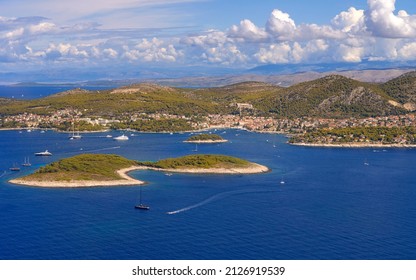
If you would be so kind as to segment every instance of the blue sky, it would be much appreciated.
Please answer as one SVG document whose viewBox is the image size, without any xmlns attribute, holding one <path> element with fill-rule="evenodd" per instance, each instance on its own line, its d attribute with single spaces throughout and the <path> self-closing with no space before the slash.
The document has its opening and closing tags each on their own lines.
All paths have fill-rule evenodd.
<svg viewBox="0 0 416 280">
<path fill-rule="evenodd" d="M 174 69 L 187 67 L 245 69 L 267 64 L 301 64 L 372 61 L 403 62 L 416 61 L 416 6 L 413 0 L 348 0 L 344 1 L 318 0 L 314 1 L 298 0 L 227 0 L 77 0 L 67 1 L 45 0 L 0 0 L 0 77 L 4 80 L 11 73 L 22 76 L 34 71 L 48 75 L 52 72 L 61 73 L 70 68 L 74 80 L 81 80 L 89 68 L 97 73 L 95 77 L 99 77 L 102 68 L 102 78 L 120 77 L 121 72 L 127 77 L 136 75 L 134 69 Z M 83 73 L 76 76 L 77 68 Z"/>
</svg>

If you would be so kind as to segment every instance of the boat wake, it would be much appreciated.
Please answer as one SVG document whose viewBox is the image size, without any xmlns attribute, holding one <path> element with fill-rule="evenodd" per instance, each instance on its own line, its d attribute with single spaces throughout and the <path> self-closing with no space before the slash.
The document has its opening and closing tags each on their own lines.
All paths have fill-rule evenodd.
<svg viewBox="0 0 416 280">
<path fill-rule="evenodd" d="M 174 211 L 167 212 L 166 214 L 171 215 L 177 214 L 191 210 L 195 208 L 200 207 L 209 203 L 225 198 L 229 196 L 242 194 L 255 193 L 263 193 L 274 192 L 277 190 L 275 189 L 268 189 L 260 190 L 256 189 L 252 189 L 250 190 L 241 190 L 224 192 L 217 194 L 206 199 L 196 204 L 191 205 Z"/>
<path fill-rule="evenodd" d="M 121 148 L 121 146 L 114 146 L 116 147 L 111 147 L 98 149 L 92 150 L 86 150 L 83 152 L 97 152 L 106 150 L 110 150 L 117 149 Z"/>
<path fill-rule="evenodd" d="M 7 171 L 5 171 L 0 175 L 0 179 L 1 178 L 7 175 L 8 174 Z"/>
<path fill-rule="evenodd" d="M 82 151 L 83 153 L 96 152 L 108 150 L 118 149 L 122 147 L 120 146 L 117 146 L 113 147 L 103 148 L 99 149 L 85 150 L 82 148 L 79 150 Z M 69 154 L 73 154 L 77 152 L 70 151 L 72 152 L 67 152 L 59 153 L 60 155 Z"/>
</svg>

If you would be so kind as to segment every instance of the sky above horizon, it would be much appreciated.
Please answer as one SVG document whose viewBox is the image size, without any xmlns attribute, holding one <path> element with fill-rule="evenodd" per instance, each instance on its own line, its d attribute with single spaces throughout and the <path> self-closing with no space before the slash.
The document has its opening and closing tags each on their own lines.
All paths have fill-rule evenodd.
<svg viewBox="0 0 416 280">
<path fill-rule="evenodd" d="M 35 71 L 48 73 L 54 70 L 77 69 L 103 71 L 103 78 L 133 69 L 204 67 L 219 68 L 245 69 L 267 64 L 304 64 L 372 61 L 403 62 L 416 61 L 416 5 L 410 0 L 349 0 L 341 1 L 319 0 L 314 1 L 298 0 L 237 0 L 75 0 L 69 1 L 39 0 L 0 0 L 0 73 L 20 73 L 23 77 L 26 72 Z M 83 77 L 72 77 L 79 80 Z"/>
</svg>

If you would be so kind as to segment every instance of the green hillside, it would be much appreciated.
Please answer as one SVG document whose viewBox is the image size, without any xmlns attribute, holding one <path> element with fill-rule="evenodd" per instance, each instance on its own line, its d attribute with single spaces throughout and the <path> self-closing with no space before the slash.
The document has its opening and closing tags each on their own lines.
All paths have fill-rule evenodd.
<svg viewBox="0 0 416 280">
<path fill-rule="evenodd" d="M 399 77 L 389 81 L 380 87 L 390 96 L 395 99 L 399 102 L 403 104 L 411 102 L 412 103 L 416 103 L 416 72 L 410 72 Z"/>
<path fill-rule="evenodd" d="M 244 114 L 261 116 L 296 117 L 308 116 L 319 117 L 361 117 L 403 114 L 410 111 L 416 110 L 416 73 L 412 72 L 399 77 L 381 85 L 361 82 L 338 75 L 332 75 L 315 80 L 294 85 L 286 88 L 258 82 L 248 82 L 217 88 L 190 89 L 174 88 L 152 84 L 138 84 L 115 89 L 99 91 L 73 90 L 34 100 L 18 100 L 0 99 L 0 116 L 13 115 L 25 112 L 48 115 L 57 110 L 70 108 L 80 110 L 85 117 L 128 118 L 133 113 L 138 114 L 143 113 L 148 114 L 155 113 L 177 115 L 184 115 L 190 117 L 204 116 L 210 114 L 236 114 L 240 113 L 236 103 L 248 103 L 253 105 L 253 110 L 243 111 Z"/>
</svg>

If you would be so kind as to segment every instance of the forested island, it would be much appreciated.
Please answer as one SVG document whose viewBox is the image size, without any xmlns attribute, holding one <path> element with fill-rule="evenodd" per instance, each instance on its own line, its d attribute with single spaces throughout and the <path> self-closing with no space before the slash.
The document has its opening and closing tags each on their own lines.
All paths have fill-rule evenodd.
<svg viewBox="0 0 416 280">
<path fill-rule="evenodd" d="M 219 135 L 215 134 L 198 134 L 190 137 L 186 140 L 183 142 L 192 143 L 223 143 L 229 141 L 227 140 L 226 140 Z"/>
<path fill-rule="evenodd" d="M 154 162 L 138 162 L 139 165 L 145 168 L 163 171 L 187 173 L 210 173 L 233 174 L 240 174 L 261 173 L 270 171 L 267 167 L 238 158 L 224 155 L 217 155 L 203 154 L 201 155 L 190 155 L 178 158 L 170 158 Z"/>
<path fill-rule="evenodd" d="M 135 170 L 138 165 L 136 161 L 127 159 L 118 155 L 96 154 L 82 154 L 73 157 L 62 159 L 47 165 L 40 168 L 32 174 L 19 178 L 11 180 L 10 182 L 16 184 L 44 187 L 80 187 L 130 185 L 139 185 L 145 183 L 134 179 L 126 175 L 129 171 Z"/>
<path fill-rule="evenodd" d="M 130 177 L 126 174 L 132 170 L 148 169 L 167 172 L 195 173 L 247 174 L 256 173 L 261 173 L 269 171 L 267 167 L 241 159 L 233 157 L 221 155 L 193 155 L 176 158 L 172 158 L 156 161 L 158 162 L 144 162 L 127 159 L 118 155 L 96 154 L 83 154 L 60 160 L 40 168 L 32 174 L 19 178 L 10 180 L 10 183 L 24 185 L 42 187 L 85 187 L 108 186 L 117 186 L 140 185 L 145 183 Z"/>
</svg>

